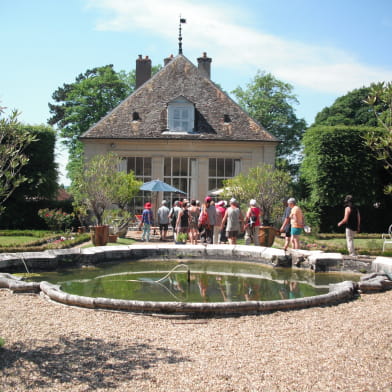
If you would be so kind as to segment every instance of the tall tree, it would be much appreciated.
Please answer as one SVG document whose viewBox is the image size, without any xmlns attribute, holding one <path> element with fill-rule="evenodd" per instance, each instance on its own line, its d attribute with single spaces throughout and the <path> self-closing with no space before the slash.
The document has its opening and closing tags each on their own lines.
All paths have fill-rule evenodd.
<svg viewBox="0 0 392 392">
<path fill-rule="evenodd" d="M 385 132 L 372 132 L 367 135 L 366 140 L 368 145 L 372 148 L 376 155 L 377 159 L 381 160 L 389 171 L 392 172 L 392 82 L 386 83 L 382 82 L 371 86 L 368 97 L 364 101 L 364 103 L 370 106 L 379 124 L 384 128 Z M 386 188 L 386 193 L 392 194 L 392 184 L 388 184 Z"/>
<path fill-rule="evenodd" d="M 350 125 L 367 126 L 377 126 L 377 121 L 371 109 L 364 101 L 368 96 L 370 92 L 370 87 L 363 87 L 358 89 L 355 89 L 340 97 L 338 97 L 330 107 L 326 107 L 316 115 L 314 125 L 325 125 L 330 126 L 343 125 L 352 126 Z"/>
<path fill-rule="evenodd" d="M 392 83 L 381 83 L 372 84 L 370 87 L 364 87 L 355 89 L 336 99 L 334 103 L 317 114 L 314 125 L 332 125 L 330 126 L 351 125 L 365 126 L 375 127 L 374 131 L 363 134 L 368 145 L 373 151 L 376 158 L 384 162 L 386 167 L 392 170 Z M 392 193 L 392 186 L 390 185 L 385 188 L 387 192 Z M 385 131 L 375 128 L 381 125 Z"/>
<path fill-rule="evenodd" d="M 112 64 L 88 70 L 76 78 L 74 83 L 66 84 L 59 88 L 53 93 L 52 98 L 57 104 L 49 104 L 51 116 L 47 123 L 58 126 L 60 135 L 63 139 L 63 143 L 68 147 L 70 159 L 68 170 L 71 178 L 73 177 L 72 173 L 81 169 L 83 149 L 82 144 L 78 141 L 78 137 L 104 116 L 124 99 L 128 92 L 126 84 L 113 69 Z"/>
<path fill-rule="evenodd" d="M 17 119 L 18 115 L 18 111 L 13 111 L 11 115 L 7 118 L 0 118 L 0 216 L 4 211 L 5 207 L 4 204 L 11 196 L 16 189 L 23 183 L 29 179 L 21 173 L 23 167 L 27 165 L 29 161 L 28 157 L 25 153 L 26 148 L 37 139 L 29 131 L 21 127 Z M 4 112 L 4 108 L 0 107 L 0 117 Z"/>
<path fill-rule="evenodd" d="M 136 83 L 136 78 L 135 69 L 129 72 L 121 71 L 117 73 L 113 70 L 113 65 L 100 66 L 87 71 L 76 78 L 74 83 L 66 84 L 59 88 L 53 93 L 52 97 L 56 104 L 49 103 L 50 112 L 52 116 L 48 119 L 48 124 L 55 125 L 59 128 L 59 133 L 69 153 L 69 162 L 67 166 L 67 170 L 70 178 L 73 179 L 81 172 L 83 165 L 83 145 L 77 138 L 115 107 L 124 99 L 134 91 Z M 152 67 L 152 74 L 154 74 L 162 68 L 160 64 Z"/>
<path fill-rule="evenodd" d="M 269 73 L 258 71 L 253 80 L 247 85 L 244 91 L 240 86 L 233 91 L 240 105 L 268 131 L 282 141 L 277 150 L 277 158 L 287 158 L 295 152 L 299 152 L 301 140 L 306 127 L 306 123 L 304 119 L 298 119 L 294 110 L 293 105 L 298 104 L 297 96 L 293 93 L 293 88 L 290 84 L 282 82 Z"/>
</svg>

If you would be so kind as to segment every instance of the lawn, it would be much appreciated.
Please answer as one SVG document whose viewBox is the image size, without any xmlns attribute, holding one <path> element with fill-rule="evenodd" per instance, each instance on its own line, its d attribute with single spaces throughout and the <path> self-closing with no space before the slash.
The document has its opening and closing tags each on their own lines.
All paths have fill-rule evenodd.
<svg viewBox="0 0 392 392">
<path fill-rule="evenodd" d="M 316 250 L 321 250 L 327 252 L 338 252 L 344 254 L 348 254 L 345 236 L 341 234 L 325 234 L 313 235 L 305 234 L 300 237 L 301 249 Z M 392 246 L 383 253 L 382 251 L 383 241 L 380 234 L 370 234 L 364 233 L 362 234 L 358 234 L 354 241 L 355 247 L 358 254 L 392 256 Z M 283 247 L 284 239 L 276 237 L 274 244 L 274 247 Z"/>
<path fill-rule="evenodd" d="M 85 234 L 79 234 L 73 233 L 69 234 L 63 233 L 54 233 L 49 231 L 29 230 L 7 230 L 3 231 L 0 231 L 0 252 L 4 253 L 34 251 L 42 251 L 48 249 L 56 249 L 69 248 L 78 244 L 89 240 L 89 235 Z"/>
</svg>

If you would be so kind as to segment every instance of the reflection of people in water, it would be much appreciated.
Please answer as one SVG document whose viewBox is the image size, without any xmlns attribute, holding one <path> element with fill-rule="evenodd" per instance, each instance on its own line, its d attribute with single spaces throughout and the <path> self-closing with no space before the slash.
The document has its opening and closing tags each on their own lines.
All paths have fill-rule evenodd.
<svg viewBox="0 0 392 392">
<path fill-rule="evenodd" d="M 260 286 L 249 279 L 245 279 L 243 284 L 244 290 L 244 297 L 246 301 L 249 301 L 260 300 Z"/>
<path fill-rule="evenodd" d="M 229 280 L 228 278 L 225 278 L 221 276 L 217 276 L 216 279 L 218 286 L 224 301 L 228 302 L 232 301 L 232 284 Z"/>
<path fill-rule="evenodd" d="M 297 281 L 289 281 L 285 280 L 283 285 L 279 292 L 281 299 L 294 299 L 300 297 L 300 289 L 299 285 Z"/>
<path fill-rule="evenodd" d="M 207 292 L 208 286 L 208 278 L 207 274 L 201 274 L 198 279 L 198 285 L 200 292 L 200 294 L 206 303 L 208 300 Z"/>
<path fill-rule="evenodd" d="M 281 299 L 288 299 L 289 297 L 289 281 L 287 280 L 285 280 L 279 291 L 279 296 L 280 294 Z"/>
</svg>

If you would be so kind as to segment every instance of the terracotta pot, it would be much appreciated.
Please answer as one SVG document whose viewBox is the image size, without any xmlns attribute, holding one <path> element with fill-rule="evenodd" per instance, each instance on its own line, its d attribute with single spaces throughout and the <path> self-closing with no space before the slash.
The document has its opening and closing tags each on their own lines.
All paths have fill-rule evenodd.
<svg viewBox="0 0 392 392">
<path fill-rule="evenodd" d="M 260 226 L 259 231 L 259 242 L 260 246 L 270 247 L 274 244 L 275 237 L 278 232 L 274 227 L 270 226 Z"/>
<path fill-rule="evenodd" d="M 117 241 L 118 236 L 113 234 L 114 235 L 109 234 L 108 238 L 108 242 L 111 243 L 116 243 Z"/>
<path fill-rule="evenodd" d="M 104 225 L 100 226 L 92 226 L 90 227 L 91 231 L 91 237 L 92 243 L 96 246 L 103 246 L 107 244 L 109 235 L 109 226 L 107 225 Z"/>
</svg>

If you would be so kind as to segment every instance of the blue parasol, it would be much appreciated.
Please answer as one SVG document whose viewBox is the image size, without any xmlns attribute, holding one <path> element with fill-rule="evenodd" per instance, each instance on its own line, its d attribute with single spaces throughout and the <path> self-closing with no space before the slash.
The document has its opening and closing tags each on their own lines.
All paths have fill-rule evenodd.
<svg viewBox="0 0 392 392">
<path fill-rule="evenodd" d="M 187 194 L 186 193 L 162 181 L 158 179 L 144 183 L 140 188 L 140 190 L 146 191 L 157 192 L 171 192 L 176 193 Z"/>
</svg>

